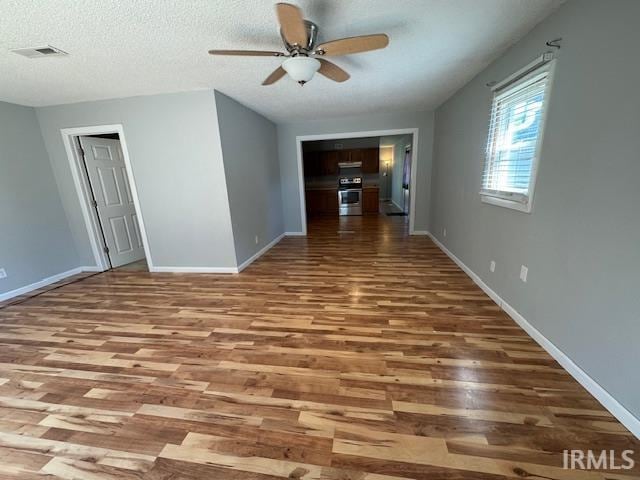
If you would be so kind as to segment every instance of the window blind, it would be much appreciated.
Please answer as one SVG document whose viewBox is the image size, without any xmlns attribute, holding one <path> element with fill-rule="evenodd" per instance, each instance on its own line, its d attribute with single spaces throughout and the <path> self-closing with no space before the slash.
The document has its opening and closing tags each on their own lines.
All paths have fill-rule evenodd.
<svg viewBox="0 0 640 480">
<path fill-rule="evenodd" d="M 544 118 L 545 103 L 550 77 L 550 65 L 546 62 L 543 66 L 495 91 L 491 111 L 485 163 L 482 179 L 481 195 L 500 198 L 524 204 L 529 203 L 532 191 L 532 181 L 536 164 Z"/>
</svg>

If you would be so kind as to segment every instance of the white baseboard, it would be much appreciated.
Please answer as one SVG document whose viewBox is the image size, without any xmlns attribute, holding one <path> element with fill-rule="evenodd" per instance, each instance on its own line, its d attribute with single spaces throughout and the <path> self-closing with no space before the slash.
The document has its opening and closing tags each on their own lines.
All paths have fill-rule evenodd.
<svg viewBox="0 0 640 480">
<path fill-rule="evenodd" d="M 501 308 L 512 318 L 571 375 L 576 380 L 592 395 L 637 438 L 640 439 L 640 420 L 636 417 L 621 404 L 599 384 L 577 365 L 564 353 L 534 327 L 511 306 L 507 302 L 502 302 Z"/>
<path fill-rule="evenodd" d="M 502 308 L 503 304 L 505 303 L 501 297 L 494 291 L 474 272 L 465 264 L 442 244 L 433 234 L 429 233 L 429 236 L 434 243 L 448 256 L 483 290 L 496 304 Z"/>
<path fill-rule="evenodd" d="M 81 272 L 100 272 L 102 271 L 100 267 L 96 266 L 82 266 L 81 268 L 80 266 Z"/>
<path fill-rule="evenodd" d="M 425 230 L 415 230 L 410 233 L 412 235 L 419 235 L 430 236 L 430 232 L 429 232 Z"/>
<path fill-rule="evenodd" d="M 592 395 L 637 438 L 640 439 L 640 419 L 637 418 L 583 370 L 569 357 L 532 325 L 513 307 L 504 300 L 493 290 L 475 273 L 431 234 L 428 234 L 434 243 L 460 267 L 477 285 L 548 353 L 577 381 Z"/>
<path fill-rule="evenodd" d="M 149 268 L 149 271 L 153 273 L 214 273 L 231 274 L 238 273 L 238 267 L 189 267 L 167 266 L 154 266 Z"/>
<path fill-rule="evenodd" d="M 0 293 L 0 301 L 4 301 L 14 297 L 19 296 L 44 287 L 60 281 L 68 277 L 84 272 L 100 271 L 98 267 L 94 266 L 82 266 L 47 277 L 37 282 L 4 293 Z"/>
<path fill-rule="evenodd" d="M 285 232 L 284 236 L 306 236 L 306 233 L 302 232 Z"/>
<path fill-rule="evenodd" d="M 282 233 L 270 242 L 257 252 L 251 257 L 238 266 L 238 272 L 241 272 L 257 259 L 264 254 L 280 241 L 285 235 L 285 233 Z"/>
<path fill-rule="evenodd" d="M 153 273 L 204 273 L 227 274 L 237 274 L 243 270 L 265 253 L 282 239 L 287 234 L 283 233 L 277 237 L 255 254 L 237 267 L 188 267 L 166 266 L 154 266 L 149 268 L 149 271 Z"/>
</svg>

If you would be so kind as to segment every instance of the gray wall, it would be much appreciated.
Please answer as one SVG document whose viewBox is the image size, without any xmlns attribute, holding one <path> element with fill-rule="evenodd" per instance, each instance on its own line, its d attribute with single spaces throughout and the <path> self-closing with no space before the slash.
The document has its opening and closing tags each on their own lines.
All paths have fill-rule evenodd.
<svg viewBox="0 0 640 480">
<path fill-rule="evenodd" d="M 215 92 L 216 105 L 224 163 L 237 263 L 242 263 L 284 232 L 276 128 L 275 124 L 253 111 L 219 92 Z M 256 245 L 255 239 L 257 235 L 259 240 Z"/>
<path fill-rule="evenodd" d="M 640 64 L 637 60 L 640 32 L 634 19 L 640 18 L 640 3 L 636 0 L 585 0 L 569 1 L 436 111 L 431 232 L 534 326 L 636 416 L 640 418 L 640 387 L 637 380 L 640 361 L 640 296 L 638 292 L 640 265 L 640 136 Z M 564 37 L 556 68 L 532 214 L 480 203 L 479 192 L 492 92 L 484 84 L 503 79 L 547 49 L 544 41 Z M 518 277 L 521 264 L 529 267 L 528 283 L 521 282 Z M 496 273 L 488 273 L 489 261 L 497 261 Z"/>
<path fill-rule="evenodd" d="M 411 128 L 419 128 L 417 168 L 417 176 L 415 230 L 427 230 L 429 222 L 429 206 L 430 198 L 432 141 L 433 127 L 433 112 L 410 112 L 359 116 L 278 124 L 278 147 L 280 159 L 280 170 L 282 182 L 282 196 L 285 230 L 289 232 L 302 232 L 301 220 L 296 137 L 305 135 L 326 134 Z"/>
<path fill-rule="evenodd" d="M 0 268 L 5 268 L 8 277 L 0 280 L 0 294 L 5 293 L 79 266 L 74 244 L 42 138 L 34 109 L 8 103 L 0 102 Z"/>
<path fill-rule="evenodd" d="M 59 187 L 78 251 L 77 264 L 88 265 L 95 264 L 60 132 L 61 128 L 111 124 L 122 124 L 130 156 L 145 225 L 149 239 L 151 256 L 155 266 L 177 267 L 234 267 L 236 262 L 220 141 L 216 116 L 214 95 L 211 90 L 185 93 L 139 97 L 47 107 L 36 109 L 45 142 Z"/>
</svg>

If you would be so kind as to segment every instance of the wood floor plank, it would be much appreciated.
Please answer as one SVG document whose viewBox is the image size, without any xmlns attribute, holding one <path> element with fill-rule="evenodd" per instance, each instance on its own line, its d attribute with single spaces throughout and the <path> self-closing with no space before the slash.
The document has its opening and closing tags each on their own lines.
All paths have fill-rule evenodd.
<svg viewBox="0 0 640 480">
<path fill-rule="evenodd" d="M 308 237 L 287 237 L 239 275 L 148 273 L 139 268 L 119 269 L 98 275 L 77 277 L 53 290 L 0 305 L 0 478 L 126 479 L 159 480 L 177 479 L 272 480 L 283 478 L 330 480 L 499 480 L 525 478 L 532 480 L 625 479 L 640 478 L 640 441 L 633 436 L 494 303 L 425 236 L 409 236 L 405 217 L 322 218 L 310 222 Z M 633 470 L 564 470 L 561 462 L 564 449 L 635 450 L 637 465 Z"/>
</svg>

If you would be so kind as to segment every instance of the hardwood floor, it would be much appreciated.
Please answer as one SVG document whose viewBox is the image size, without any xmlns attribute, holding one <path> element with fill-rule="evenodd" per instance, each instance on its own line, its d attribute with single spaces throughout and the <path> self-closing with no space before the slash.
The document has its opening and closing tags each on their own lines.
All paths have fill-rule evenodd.
<svg viewBox="0 0 640 480">
<path fill-rule="evenodd" d="M 319 220 L 310 226 L 308 238 L 287 237 L 240 275 L 151 274 L 140 271 L 115 271 L 93 276 L 0 310 L 0 477 L 9 478 L 122 479 L 240 479 L 269 480 L 279 478 L 334 480 L 449 479 L 587 479 L 640 478 L 640 468 L 610 472 L 563 470 L 563 449 L 615 450 L 618 456 L 628 448 L 640 455 L 640 444 L 502 311 L 426 237 L 407 237 L 406 218 L 379 216 Z"/>
</svg>

